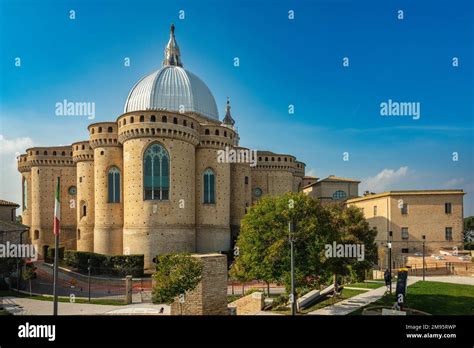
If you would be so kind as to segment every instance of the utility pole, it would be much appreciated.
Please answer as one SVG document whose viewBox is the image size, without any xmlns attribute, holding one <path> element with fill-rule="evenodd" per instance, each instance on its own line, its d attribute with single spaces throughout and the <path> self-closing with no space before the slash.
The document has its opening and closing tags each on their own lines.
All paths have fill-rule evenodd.
<svg viewBox="0 0 474 348">
<path fill-rule="evenodd" d="M 289 225 L 289 239 L 290 243 L 291 265 L 291 292 L 290 296 L 291 306 L 291 312 L 293 316 L 296 315 L 296 302 L 295 281 L 294 259 L 294 240 L 295 242 L 294 234 L 296 227 L 296 223 L 290 220 Z"/>
<path fill-rule="evenodd" d="M 423 281 L 425 281 L 425 241 L 426 237 L 424 234 L 422 237 L 423 242 L 422 243 L 422 251 L 423 261 L 422 259 L 423 267 Z"/>
<path fill-rule="evenodd" d="M 22 258 L 22 256 L 18 255 L 17 256 L 17 293 L 21 292 L 20 291 L 20 283 L 22 276 L 22 269 L 20 265 L 21 262 L 20 261 Z M 25 230 L 20 232 L 20 243 L 19 243 L 22 249 L 23 250 L 24 250 L 22 246 L 23 242 L 23 234 L 29 231 L 27 230 Z M 26 255 L 22 255 L 24 256 Z"/>
<path fill-rule="evenodd" d="M 88 298 L 89 304 L 91 301 L 91 260 L 89 257 L 88 262 Z"/>
<path fill-rule="evenodd" d="M 387 244 L 389 251 L 389 266 L 390 282 L 389 286 L 390 292 L 391 295 L 392 293 L 392 240 L 393 232 L 391 231 L 389 231 L 388 241 Z"/>
</svg>

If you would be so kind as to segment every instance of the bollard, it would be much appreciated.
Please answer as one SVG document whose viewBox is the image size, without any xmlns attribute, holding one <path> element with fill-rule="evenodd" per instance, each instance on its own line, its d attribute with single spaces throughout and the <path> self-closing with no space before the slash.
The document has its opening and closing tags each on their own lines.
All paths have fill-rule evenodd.
<svg viewBox="0 0 474 348">
<path fill-rule="evenodd" d="M 125 283 L 126 281 L 126 304 L 131 304 L 132 302 L 132 277 L 131 275 L 127 275 L 126 278 Z"/>
</svg>

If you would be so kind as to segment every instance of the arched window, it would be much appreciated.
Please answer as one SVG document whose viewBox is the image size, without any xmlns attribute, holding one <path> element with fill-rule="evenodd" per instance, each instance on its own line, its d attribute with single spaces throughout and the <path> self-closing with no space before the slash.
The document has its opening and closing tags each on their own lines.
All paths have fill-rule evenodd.
<svg viewBox="0 0 474 348">
<path fill-rule="evenodd" d="M 144 122 L 144 115 L 141 115 L 140 118 L 140 122 Z"/>
<path fill-rule="evenodd" d="M 333 197 L 334 200 L 341 200 L 346 198 L 347 196 L 345 192 L 341 190 L 337 190 L 339 191 L 334 192 Z"/>
<path fill-rule="evenodd" d="M 187 126 L 187 121 L 185 120 L 183 120 L 183 126 Z"/>
<path fill-rule="evenodd" d="M 98 133 L 102 133 L 102 127 L 99 127 L 98 129 Z"/>
<path fill-rule="evenodd" d="M 108 202 L 111 203 L 119 203 L 120 201 L 120 172 L 118 168 L 116 167 L 112 167 L 109 169 L 108 176 Z"/>
<path fill-rule="evenodd" d="M 87 206 L 84 204 L 82 207 L 82 214 L 83 218 L 85 216 L 87 216 Z"/>
<path fill-rule="evenodd" d="M 113 128 L 112 127 L 108 127 L 108 133 L 112 133 L 113 132 Z"/>
<path fill-rule="evenodd" d="M 167 116 L 162 116 L 162 122 L 165 123 L 167 122 Z"/>
<path fill-rule="evenodd" d="M 150 119 L 151 122 L 156 122 L 156 116 L 154 115 L 152 115 Z"/>
<path fill-rule="evenodd" d="M 205 131 L 205 135 L 209 135 L 210 133 L 209 129 L 206 129 Z"/>
<path fill-rule="evenodd" d="M 123 122 L 123 126 L 127 125 L 126 124 L 126 120 L 124 117 Z"/>
<path fill-rule="evenodd" d="M 25 177 L 23 177 L 23 197 L 22 201 L 23 205 L 23 210 L 26 210 L 27 208 L 27 189 L 28 191 L 27 181 Z"/>
<path fill-rule="evenodd" d="M 219 135 L 219 130 L 216 129 L 215 131 L 215 135 L 219 136 L 217 135 Z"/>
<path fill-rule="evenodd" d="M 214 204 L 215 202 L 215 176 L 213 170 L 209 168 L 204 171 L 203 177 L 204 185 L 204 198 L 203 202 L 206 204 Z"/>
<path fill-rule="evenodd" d="M 174 124 L 178 124 L 178 119 L 175 117 L 174 116 L 173 122 Z"/>
<path fill-rule="evenodd" d="M 166 149 L 161 145 L 156 143 L 149 146 L 145 152 L 143 157 L 144 173 L 144 200 L 169 200 L 169 155 Z"/>
</svg>

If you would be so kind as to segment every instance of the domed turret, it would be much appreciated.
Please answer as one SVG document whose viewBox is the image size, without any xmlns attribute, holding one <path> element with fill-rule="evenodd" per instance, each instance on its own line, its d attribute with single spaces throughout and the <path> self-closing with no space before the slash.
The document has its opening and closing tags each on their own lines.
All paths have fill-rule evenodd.
<svg viewBox="0 0 474 348">
<path fill-rule="evenodd" d="M 180 51 L 174 35 L 174 25 L 171 26 L 170 38 L 165 50 L 165 57 L 162 68 L 142 78 L 132 89 L 126 101 L 124 109 L 124 113 L 136 111 L 157 110 L 163 110 L 179 112 L 193 112 L 210 119 L 215 120 L 219 120 L 217 106 L 214 98 L 211 92 L 205 83 L 197 76 L 182 67 Z"/>
</svg>

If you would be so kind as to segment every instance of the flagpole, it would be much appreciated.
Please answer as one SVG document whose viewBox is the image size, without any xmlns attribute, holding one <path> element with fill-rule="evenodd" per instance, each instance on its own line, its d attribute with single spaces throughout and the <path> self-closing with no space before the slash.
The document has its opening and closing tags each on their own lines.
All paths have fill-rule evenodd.
<svg viewBox="0 0 474 348">
<path fill-rule="evenodd" d="M 55 195 L 55 200 L 54 223 L 55 247 L 54 257 L 53 278 L 53 314 L 55 317 L 58 313 L 58 297 L 57 290 L 58 268 L 59 241 L 60 219 L 59 221 L 60 207 L 60 203 L 59 199 L 60 195 L 60 177 L 57 177 L 57 185 Z"/>
</svg>

